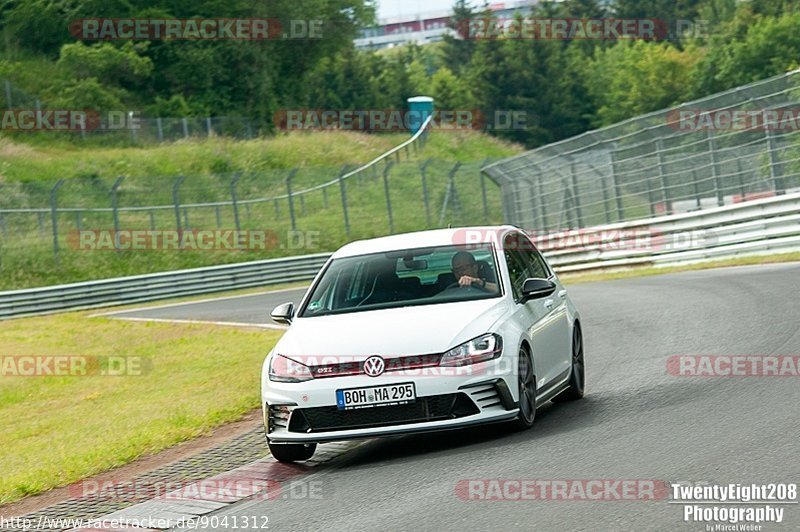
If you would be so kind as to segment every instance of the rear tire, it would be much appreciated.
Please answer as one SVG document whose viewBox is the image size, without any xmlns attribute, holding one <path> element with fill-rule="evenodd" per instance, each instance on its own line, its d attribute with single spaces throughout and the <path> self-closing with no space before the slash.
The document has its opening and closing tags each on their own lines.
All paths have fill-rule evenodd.
<svg viewBox="0 0 800 532">
<path fill-rule="evenodd" d="M 572 349 L 572 366 L 568 388 L 552 400 L 557 403 L 578 400 L 584 396 L 585 382 L 585 369 L 582 333 L 580 325 L 576 323 L 573 334 Z"/>
<path fill-rule="evenodd" d="M 514 428 L 518 430 L 526 430 L 531 428 L 534 424 L 536 413 L 536 397 L 537 393 L 536 382 L 531 357 L 523 347 L 519 353 L 518 360 L 519 412 L 517 418 L 512 421 Z"/>
<path fill-rule="evenodd" d="M 268 446 L 272 455 L 277 461 L 285 463 L 307 460 L 312 457 L 317 447 L 317 443 L 307 444 L 281 444 L 268 442 Z"/>
</svg>

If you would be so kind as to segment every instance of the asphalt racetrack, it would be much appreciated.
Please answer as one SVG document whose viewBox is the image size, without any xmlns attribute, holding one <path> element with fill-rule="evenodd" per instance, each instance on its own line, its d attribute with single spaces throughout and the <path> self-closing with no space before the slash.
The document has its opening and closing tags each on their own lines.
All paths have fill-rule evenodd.
<svg viewBox="0 0 800 532">
<path fill-rule="evenodd" d="M 568 289 L 583 318 L 587 369 L 587 396 L 579 402 L 547 405 L 539 411 L 534 429 L 516 434 L 498 425 L 465 430 L 371 441 L 346 455 L 337 464 L 312 475 L 323 486 L 321 499 L 301 496 L 275 500 L 246 500 L 218 511 L 217 516 L 268 516 L 270 530 L 676 530 L 706 530 L 704 522 L 684 521 L 684 505 L 668 496 L 654 500 L 481 500 L 480 494 L 465 497 L 464 482 L 499 480 L 650 480 L 702 484 L 768 484 L 800 481 L 800 378 L 788 376 L 719 377 L 670 375 L 666 360 L 675 355 L 800 355 L 800 264 L 792 263 L 699 271 L 576 285 Z M 302 289 L 115 314 L 122 316 L 266 323 L 269 311 L 280 302 L 300 300 Z M 776 504 L 784 511 L 782 524 L 763 523 L 762 531 L 800 529 L 800 504 Z"/>
</svg>

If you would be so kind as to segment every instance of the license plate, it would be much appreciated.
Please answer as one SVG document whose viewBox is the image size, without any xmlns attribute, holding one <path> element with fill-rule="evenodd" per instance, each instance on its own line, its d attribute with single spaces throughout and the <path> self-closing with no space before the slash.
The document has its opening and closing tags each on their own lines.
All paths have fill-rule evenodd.
<svg viewBox="0 0 800 532">
<path fill-rule="evenodd" d="M 384 406 L 406 404 L 415 401 L 416 397 L 414 383 L 402 383 L 398 384 L 369 387 L 336 390 L 337 407 L 341 410 L 379 406 Z"/>
</svg>

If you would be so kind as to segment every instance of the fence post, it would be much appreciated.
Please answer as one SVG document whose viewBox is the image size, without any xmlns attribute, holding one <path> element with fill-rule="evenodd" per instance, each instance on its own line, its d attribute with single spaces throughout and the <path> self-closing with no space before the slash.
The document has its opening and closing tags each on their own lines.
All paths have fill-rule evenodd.
<svg viewBox="0 0 800 532">
<path fill-rule="evenodd" d="M 138 140 L 137 132 L 137 128 L 135 124 L 133 118 L 134 114 L 131 110 L 128 114 L 128 123 L 131 135 L 132 143 L 136 144 Z"/>
<path fill-rule="evenodd" d="M 207 131 L 208 137 L 212 137 L 213 135 L 213 131 L 212 127 L 211 118 L 207 116 L 206 121 Z"/>
<path fill-rule="evenodd" d="M 745 200 L 746 193 L 746 189 L 743 176 L 742 177 L 743 169 L 741 164 L 741 160 L 737 159 L 736 161 L 737 165 L 737 172 L 739 188 L 740 193 L 741 197 L 741 201 Z"/>
<path fill-rule="evenodd" d="M 219 230 L 221 227 L 221 215 L 220 206 L 216 204 L 215 209 L 215 213 L 216 225 Z"/>
<path fill-rule="evenodd" d="M 0 213 L 0 233 L 1 233 L 3 237 L 7 237 L 7 232 L 4 215 L 1 211 Z"/>
<path fill-rule="evenodd" d="M 349 165 L 344 165 L 341 170 L 338 178 L 340 189 L 343 211 L 343 217 L 346 235 L 349 237 L 350 233 L 350 226 L 349 222 L 347 204 L 346 189 L 346 185 L 344 181 L 343 177 L 347 172 Z"/>
<path fill-rule="evenodd" d="M 439 224 L 441 227 L 444 223 L 448 206 L 451 198 L 455 195 L 455 175 L 462 164 L 460 161 L 455 163 L 448 176 L 448 183 L 440 217 Z"/>
<path fill-rule="evenodd" d="M 51 190 L 50 193 L 50 203 L 53 239 L 53 248 L 56 265 L 60 265 L 59 258 L 59 246 L 58 235 L 57 212 L 57 192 L 64 183 L 64 179 L 59 179 Z"/>
<path fill-rule="evenodd" d="M 700 210 L 702 208 L 700 191 L 699 188 L 699 182 L 697 181 L 697 177 L 696 170 L 692 170 L 692 180 L 695 198 L 696 204 L 697 209 Z"/>
<path fill-rule="evenodd" d="M 658 173 L 660 184 L 662 197 L 665 203 L 665 211 L 667 215 L 673 214 L 671 195 L 671 192 L 666 179 L 665 168 L 665 162 L 663 154 L 663 139 L 660 138 L 656 140 L 656 151 L 658 163 Z"/>
<path fill-rule="evenodd" d="M 566 179 L 562 179 L 563 198 L 567 221 L 568 227 L 570 229 L 575 229 L 574 204 L 573 195 L 570 189 L 570 186 Z"/>
<path fill-rule="evenodd" d="M 161 117 L 157 117 L 156 120 L 157 130 L 157 134 L 159 143 L 163 143 L 163 133 L 162 122 Z"/>
<path fill-rule="evenodd" d="M 601 178 L 601 187 L 603 196 L 603 200 L 605 220 L 607 224 L 611 224 L 611 210 L 609 206 L 609 190 L 607 178 L 603 175 Z"/>
<path fill-rule="evenodd" d="M 279 203 L 277 199 L 273 199 L 274 208 L 275 212 L 275 218 L 276 220 L 279 219 L 280 213 L 280 208 Z"/>
<path fill-rule="evenodd" d="M 421 165 L 420 169 L 422 184 L 422 190 L 423 198 L 426 220 L 426 227 L 431 228 L 431 219 L 429 203 L 429 198 L 427 186 L 427 169 L 428 165 L 433 161 L 429 158 Z"/>
<path fill-rule="evenodd" d="M 44 212 L 39 211 L 37 214 L 39 230 L 41 235 L 44 235 L 45 232 L 44 227 Z"/>
<path fill-rule="evenodd" d="M 285 179 L 286 185 L 289 210 L 291 222 L 291 228 L 294 232 L 296 229 L 296 223 L 294 207 L 292 191 L 291 186 L 291 182 L 293 178 L 297 172 L 297 169 L 292 169 L 289 174 Z"/>
<path fill-rule="evenodd" d="M 548 227 L 548 215 L 546 203 L 543 196 L 545 196 L 542 181 L 542 176 L 541 171 L 538 176 L 537 182 L 538 194 L 540 206 L 541 219 L 542 225 L 541 229 L 544 230 Z"/>
<path fill-rule="evenodd" d="M 112 212 L 114 228 L 114 245 L 116 250 L 120 249 L 119 233 L 120 229 L 118 206 L 118 189 L 124 179 L 124 176 L 118 176 L 111 188 L 111 192 Z"/>
<path fill-rule="evenodd" d="M 393 219 L 388 180 L 388 176 L 393 164 L 390 160 L 389 162 L 385 167 L 383 173 L 383 180 L 384 190 L 386 202 L 389 227 L 389 232 L 393 234 L 394 230 Z"/>
<path fill-rule="evenodd" d="M 579 196 L 578 183 L 575 163 L 571 161 L 570 167 L 572 186 L 571 194 L 574 208 L 577 216 L 578 229 L 584 226 L 580 201 Z"/>
<path fill-rule="evenodd" d="M 481 192 L 482 198 L 483 213 L 484 217 L 484 221 L 488 223 L 489 215 L 488 209 L 487 194 L 485 180 L 486 177 L 482 170 L 489 162 L 491 160 L 487 158 L 481 164 L 481 170 L 479 170 Z"/>
<path fill-rule="evenodd" d="M 230 183 L 232 207 L 234 217 L 234 221 L 237 233 L 238 236 L 241 230 L 238 206 L 238 202 L 236 188 L 237 184 L 241 177 L 241 173 L 236 173 Z"/>
<path fill-rule="evenodd" d="M 150 229 L 154 231 L 155 231 L 155 219 L 153 210 L 150 210 L 149 213 L 150 225 Z"/>
<path fill-rule="evenodd" d="M 611 167 L 611 176 L 615 199 L 617 214 L 617 221 L 624 221 L 624 211 L 621 193 L 621 189 L 618 182 L 616 164 L 615 151 L 610 151 Z"/>
<path fill-rule="evenodd" d="M 713 129 L 709 128 L 707 132 L 708 145 L 711 162 L 711 168 L 716 197 L 718 206 L 724 206 L 724 192 L 721 179 L 721 174 L 717 157 L 717 149 Z"/>
<path fill-rule="evenodd" d="M 527 179 L 525 180 L 528 184 L 528 188 L 531 192 L 531 197 L 533 200 L 533 208 L 534 216 L 530 219 L 532 219 L 534 224 L 536 224 L 538 219 L 539 227 L 535 228 L 541 231 L 544 227 L 544 221 L 542 218 L 542 213 L 541 198 L 539 198 L 539 194 L 536 193 L 536 187 L 534 184 L 532 179 Z"/>
<path fill-rule="evenodd" d="M 79 232 L 82 230 L 81 210 L 77 210 L 76 212 L 75 210 L 76 222 L 76 227 Z"/>
<path fill-rule="evenodd" d="M 187 207 L 183 207 L 184 223 L 184 229 L 186 230 L 190 230 L 190 225 L 188 215 L 188 209 Z"/>
<path fill-rule="evenodd" d="M 181 237 L 182 228 L 181 221 L 180 208 L 180 204 L 178 190 L 185 178 L 186 177 L 182 175 L 177 178 L 173 184 L 172 191 L 174 209 L 176 220 L 176 228 L 180 239 Z"/>
<path fill-rule="evenodd" d="M 10 82 L 7 80 L 5 80 L 5 93 L 6 97 L 7 109 L 12 109 L 13 107 L 11 88 Z"/>
<path fill-rule="evenodd" d="M 651 217 L 656 217 L 655 205 L 654 192 L 650 176 L 648 176 L 644 179 L 646 180 L 648 201 L 649 205 L 649 209 Z"/>
<path fill-rule="evenodd" d="M 765 126 L 767 146 L 767 151 L 769 158 L 769 173 L 776 195 L 780 195 L 785 194 L 785 185 L 783 173 L 783 169 L 776 153 L 777 145 L 775 137 L 775 133 L 771 127 L 765 122 Z"/>
<path fill-rule="evenodd" d="M 182 126 L 185 139 L 186 138 L 190 137 L 189 136 L 187 118 L 183 116 L 182 121 Z"/>
<path fill-rule="evenodd" d="M 328 206 L 327 187 L 324 187 L 320 190 L 322 190 L 323 208 L 326 209 L 328 208 Z"/>
</svg>

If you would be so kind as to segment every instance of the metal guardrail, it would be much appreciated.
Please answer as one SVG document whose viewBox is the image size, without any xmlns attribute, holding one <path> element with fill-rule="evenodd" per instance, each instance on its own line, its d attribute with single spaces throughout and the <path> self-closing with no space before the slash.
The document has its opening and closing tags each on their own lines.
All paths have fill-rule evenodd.
<svg viewBox="0 0 800 532">
<path fill-rule="evenodd" d="M 659 266 L 755 254 L 800 251 L 800 192 L 728 206 L 637 221 L 612 224 L 575 232 L 545 235 L 546 240 L 562 238 L 575 240 L 571 245 L 540 247 L 558 273 L 567 273 L 648 265 Z M 312 280 L 331 254 L 318 254 L 233 264 L 23 290 L 0 292 L 0 319 L 136 303 L 239 289 Z M 635 236 L 650 240 L 648 245 L 621 245 Z"/>
<path fill-rule="evenodd" d="M 694 212 L 599 226 L 584 230 L 546 235 L 544 239 L 557 244 L 543 247 L 543 251 L 554 268 L 560 273 L 638 266 L 666 266 L 698 261 L 728 258 L 745 255 L 800 251 L 800 192 L 721 207 Z"/>
<path fill-rule="evenodd" d="M 121 305 L 254 287 L 312 280 L 331 254 L 318 254 L 175 271 L 21 290 L 0 292 L 0 319 L 46 314 L 68 310 L 76 310 Z"/>
</svg>

